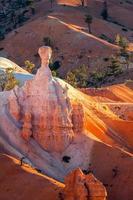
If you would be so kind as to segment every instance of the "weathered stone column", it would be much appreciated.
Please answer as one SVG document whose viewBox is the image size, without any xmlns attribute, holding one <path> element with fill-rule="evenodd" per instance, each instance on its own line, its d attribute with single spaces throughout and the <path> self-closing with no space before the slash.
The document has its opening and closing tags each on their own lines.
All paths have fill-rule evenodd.
<svg viewBox="0 0 133 200">
<path fill-rule="evenodd" d="M 102 183 L 98 180 L 95 178 L 93 174 L 84 175 L 82 171 L 78 168 L 70 173 L 65 179 L 64 200 L 106 200 L 107 194 L 106 190 Z"/>
</svg>

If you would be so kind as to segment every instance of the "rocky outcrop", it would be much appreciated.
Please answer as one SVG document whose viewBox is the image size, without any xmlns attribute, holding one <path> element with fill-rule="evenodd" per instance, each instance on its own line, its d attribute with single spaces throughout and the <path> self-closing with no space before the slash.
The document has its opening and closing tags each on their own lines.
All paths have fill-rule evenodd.
<svg viewBox="0 0 133 200">
<path fill-rule="evenodd" d="M 39 49 L 39 53 L 42 62 L 41 67 L 38 72 L 34 79 L 26 83 L 24 87 L 15 89 L 13 93 L 10 95 L 9 100 L 8 108 L 11 115 L 21 126 L 21 136 L 24 140 L 28 141 L 32 137 L 39 143 L 41 147 L 48 151 L 55 151 L 57 152 L 62 151 L 69 145 L 73 138 L 74 134 L 73 130 L 72 115 L 72 110 L 69 98 L 67 95 L 67 89 L 61 87 L 58 81 L 52 78 L 51 72 L 48 66 L 49 64 L 49 60 L 51 56 L 51 49 L 48 47 L 43 47 Z"/>
<path fill-rule="evenodd" d="M 58 179 L 61 181 L 71 168 L 69 165 L 64 166 L 65 162 L 63 157 L 70 157 L 72 168 L 82 163 L 86 169 L 89 157 L 88 155 L 90 151 L 86 151 L 87 145 L 85 145 L 80 151 L 80 144 L 84 139 L 78 138 L 84 133 L 84 112 L 82 103 L 76 100 L 75 89 L 73 88 L 65 82 L 57 78 L 53 78 L 49 66 L 49 62 L 52 52 L 51 48 L 45 46 L 40 48 L 38 52 L 41 58 L 41 66 L 36 75 L 26 82 L 23 86 L 14 88 L 13 90 L 6 92 L 0 93 L 0 131 L 3 135 L 0 135 L 3 145 L 11 149 L 11 153 L 16 154 L 21 158 L 20 154 L 28 159 L 30 164 L 31 163 L 49 175 Z M 80 154 L 77 159 L 71 159 L 72 156 Z M 83 162 L 85 154 L 86 156 L 86 162 Z M 89 142 L 91 149 L 92 143 Z"/>
<path fill-rule="evenodd" d="M 93 174 L 84 175 L 82 171 L 79 169 L 77 169 L 73 171 L 65 178 L 65 183 L 64 196 L 65 200 L 106 200 L 106 196 L 107 196 L 106 190 L 102 183 L 95 178 Z"/>
</svg>

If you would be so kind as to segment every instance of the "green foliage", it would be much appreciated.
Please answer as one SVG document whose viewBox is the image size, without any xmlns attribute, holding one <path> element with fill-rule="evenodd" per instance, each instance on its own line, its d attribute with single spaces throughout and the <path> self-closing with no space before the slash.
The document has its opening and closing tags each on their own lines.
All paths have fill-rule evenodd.
<svg viewBox="0 0 133 200">
<path fill-rule="evenodd" d="M 26 4 L 28 5 L 26 6 L 32 6 L 34 2 L 34 0 L 27 0 Z"/>
<path fill-rule="evenodd" d="M 31 15 L 31 13 L 33 14 L 35 13 L 34 0 L 3 0 L 1 1 L 0 2 L 0 40 L 4 39 L 5 35 L 9 32 L 15 28 L 19 27 L 19 26 L 23 25 L 23 23 L 29 19 Z M 31 11 L 31 12 L 28 11 L 32 10 Z"/>
<path fill-rule="evenodd" d="M 108 69 L 107 75 L 109 76 L 112 75 L 116 76 L 122 73 L 123 72 L 122 67 L 120 62 L 119 57 L 112 56 L 111 59 L 111 63 L 108 67 L 109 71 Z"/>
<path fill-rule="evenodd" d="M 13 89 L 16 85 L 19 85 L 19 81 L 15 78 L 13 74 L 14 70 L 13 68 L 7 68 L 5 72 L 1 72 L 0 75 L 0 86 L 3 92 L 3 90 L 9 90 Z"/>
<path fill-rule="evenodd" d="M 109 58 L 109 62 L 110 62 L 109 66 L 108 66 L 102 70 L 97 70 L 91 73 L 89 78 L 88 85 L 90 86 L 97 87 L 101 87 L 103 84 L 111 81 L 111 82 L 113 81 L 115 77 L 119 76 L 123 71 L 121 61 L 120 63 L 119 57 L 117 57 L 113 56 Z"/>
<path fill-rule="evenodd" d="M 93 19 L 91 15 L 87 14 L 85 20 L 85 21 L 87 24 L 91 24 Z"/>
<path fill-rule="evenodd" d="M 47 36 L 48 37 L 44 37 L 43 40 L 43 42 L 45 46 L 49 46 L 53 48 L 53 42 L 51 38 Z"/>
<path fill-rule="evenodd" d="M 88 67 L 87 67 L 84 65 L 83 65 L 78 68 L 71 71 L 67 73 L 66 81 L 74 87 L 76 88 L 77 87 L 86 87 L 88 83 Z"/>
<path fill-rule="evenodd" d="M 49 67 L 52 73 L 52 76 L 57 77 L 59 77 L 59 74 L 57 70 L 61 67 L 60 61 L 56 60 L 58 61 L 53 62 L 51 57 L 49 64 Z"/>
<path fill-rule="evenodd" d="M 122 51 L 126 51 L 127 47 L 128 47 L 128 43 L 129 43 L 127 39 L 127 38 L 124 37 L 118 34 L 117 34 L 115 39 L 115 43 L 119 46 L 121 47 Z"/>
<path fill-rule="evenodd" d="M 108 19 L 108 10 L 107 1 L 105 0 L 104 1 L 103 3 L 104 7 L 102 11 L 101 15 L 105 21 L 106 20 Z"/>
<path fill-rule="evenodd" d="M 113 40 L 104 34 L 102 34 L 101 33 L 100 38 L 109 42 L 109 43 L 113 43 Z"/>
<path fill-rule="evenodd" d="M 74 71 L 72 73 L 71 71 L 67 73 L 66 81 L 71 85 L 76 88 L 77 86 L 78 88 L 78 85 L 76 75 Z"/>
<path fill-rule="evenodd" d="M 0 72 L 0 89 L 3 91 L 5 87 L 6 80 L 6 76 L 4 72 Z"/>
<path fill-rule="evenodd" d="M 127 71 L 129 70 L 130 63 L 133 63 L 133 56 L 132 52 L 124 51 L 126 52 L 122 52 L 121 55 L 125 58 L 125 62 L 122 64 L 126 65 Z"/>
<path fill-rule="evenodd" d="M 6 39 L 5 38 L 5 27 L 4 26 L 0 26 L 0 40 Z"/>
<path fill-rule="evenodd" d="M 96 87 L 101 87 L 101 86 L 104 82 L 106 78 L 107 74 L 106 76 L 106 72 L 104 72 L 96 70 L 97 71 L 95 71 L 90 74 L 89 83 L 88 81 L 89 86 L 92 86 L 98 88 Z"/>
<path fill-rule="evenodd" d="M 120 38 L 121 38 L 119 34 L 117 34 L 115 38 L 115 44 L 119 46 L 120 42 Z"/>
<path fill-rule="evenodd" d="M 132 61 L 132 53 L 128 51 L 129 40 L 128 42 L 127 38 L 120 36 L 122 35 L 117 34 L 116 36 L 115 43 L 121 47 L 120 52 L 118 52 L 118 56 L 122 56 L 125 60 L 126 61 L 122 63 L 125 65 L 126 63 L 127 69 L 128 71 L 129 67 L 129 66 Z"/>
<path fill-rule="evenodd" d="M 51 71 L 55 70 L 55 71 L 59 69 L 61 66 L 61 65 L 60 61 L 56 60 L 55 62 L 52 62 L 52 60 L 50 60 L 49 67 L 51 70 Z"/>
<path fill-rule="evenodd" d="M 32 73 L 34 68 L 35 68 L 35 64 L 31 62 L 28 60 L 25 61 L 25 65 L 24 69 L 26 70 L 30 73 Z"/>
<path fill-rule="evenodd" d="M 108 13 L 107 9 L 104 8 L 101 14 L 101 15 L 105 21 L 106 20 L 108 19 Z"/>
<path fill-rule="evenodd" d="M 59 75 L 57 71 L 55 70 L 50 71 L 52 72 L 52 76 L 55 77 L 59 77 Z"/>
<path fill-rule="evenodd" d="M 30 7 L 32 15 L 36 14 L 35 13 L 35 7 L 36 6 L 32 5 Z"/>
<path fill-rule="evenodd" d="M 100 82 L 104 79 L 105 75 L 106 74 L 102 72 L 98 72 L 96 71 L 92 73 L 92 76 L 96 82 Z"/>
</svg>

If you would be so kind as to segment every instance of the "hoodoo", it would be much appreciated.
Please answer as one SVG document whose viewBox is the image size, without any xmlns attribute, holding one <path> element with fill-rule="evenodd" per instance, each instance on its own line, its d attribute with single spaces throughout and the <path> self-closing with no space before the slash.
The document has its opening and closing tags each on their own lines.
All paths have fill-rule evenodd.
<svg viewBox="0 0 133 200">
<path fill-rule="evenodd" d="M 40 56 L 41 60 L 41 66 L 36 74 L 32 80 L 28 80 L 22 87 L 17 87 L 12 90 L 8 92 L 3 92 L 1 98 L 1 104 L 0 121 L 1 119 L 0 129 L 4 138 L 3 141 L 11 145 L 13 155 L 17 151 L 22 154 L 20 157 L 25 157 L 34 165 L 51 175 L 62 179 L 67 172 L 84 161 L 84 157 L 82 156 L 73 162 L 75 163 L 65 166 L 64 165 L 65 159 L 67 153 L 70 161 L 72 155 L 73 155 L 79 150 L 81 155 L 86 153 L 84 153 L 86 146 L 81 150 L 76 147 L 83 141 L 78 138 L 83 132 L 84 120 L 84 114 L 81 102 L 75 101 L 75 97 L 71 86 L 57 78 L 53 78 L 51 72 L 49 68 L 49 61 L 51 57 L 52 51 L 50 47 L 45 46 L 40 48 L 38 52 Z M 58 171 L 57 174 L 51 170 L 55 168 Z M 68 90 L 72 90 L 70 94 Z"/>
<path fill-rule="evenodd" d="M 39 50 L 39 54 L 41 58 L 41 66 L 37 73 L 37 74 L 33 80 L 29 81 L 21 88 L 16 88 L 12 93 L 9 98 L 9 102 L 8 107 L 10 113 L 14 120 L 19 124 L 20 128 L 20 134 L 23 139 L 28 141 L 32 136 L 44 150 L 51 152 L 59 152 L 64 150 L 71 142 L 74 136 L 72 120 L 72 109 L 69 101 L 69 97 L 67 95 L 67 89 L 63 88 L 58 81 L 53 78 L 51 72 L 49 68 L 49 60 L 51 56 L 52 51 L 50 47 L 41 47 Z M 15 108 L 18 110 L 15 110 L 12 102 L 16 102 Z"/>
<path fill-rule="evenodd" d="M 91 173 L 87 175 L 84 175 L 82 171 L 79 169 L 77 169 L 75 170 L 69 174 L 67 176 L 65 179 L 65 185 L 64 194 L 65 200 L 106 200 L 107 194 L 106 190 L 102 183 L 95 178 Z"/>
</svg>

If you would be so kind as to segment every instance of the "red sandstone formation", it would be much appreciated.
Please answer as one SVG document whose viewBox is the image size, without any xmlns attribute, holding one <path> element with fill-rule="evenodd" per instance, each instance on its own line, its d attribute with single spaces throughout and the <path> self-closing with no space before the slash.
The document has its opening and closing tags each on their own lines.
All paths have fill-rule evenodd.
<svg viewBox="0 0 133 200">
<path fill-rule="evenodd" d="M 82 171 L 80 169 L 76 169 L 68 175 L 67 176 L 65 179 L 65 190 L 64 188 L 65 198 L 63 199 L 68 200 L 106 200 L 106 196 L 107 196 L 106 190 L 102 183 L 95 178 L 91 173 L 87 175 L 84 175 Z"/>
</svg>

